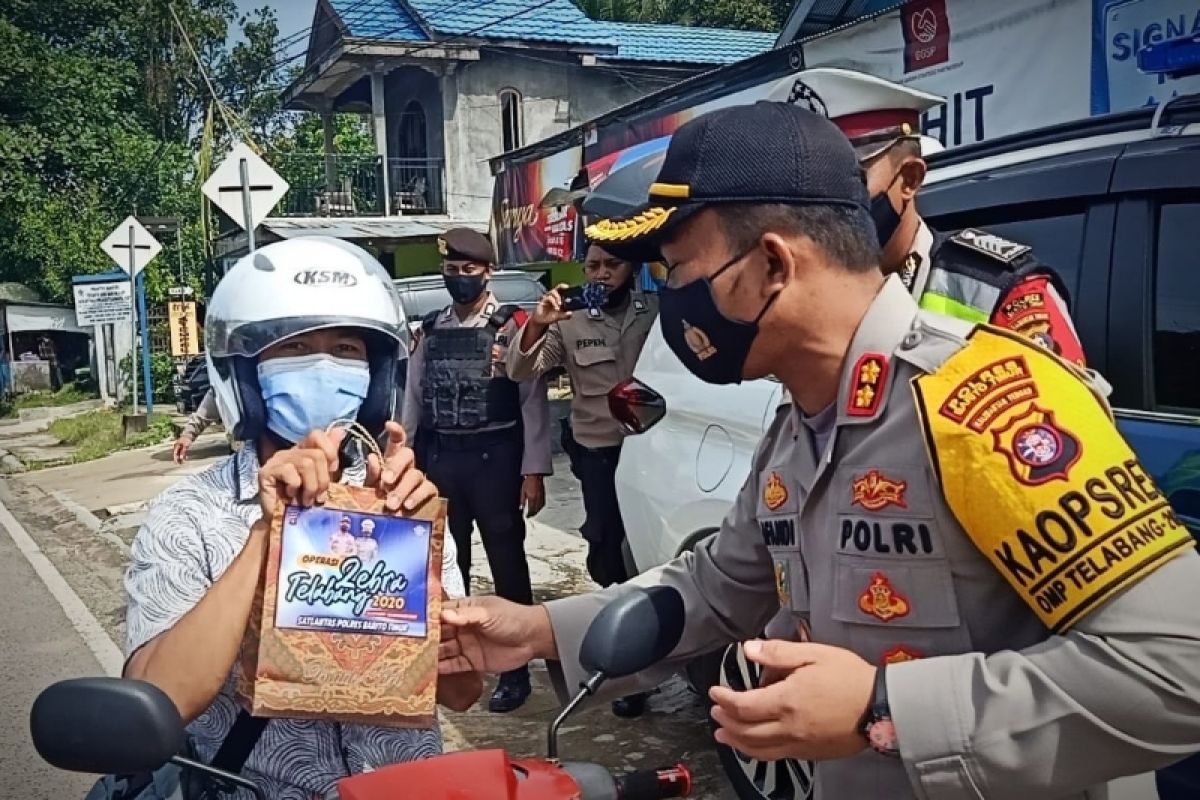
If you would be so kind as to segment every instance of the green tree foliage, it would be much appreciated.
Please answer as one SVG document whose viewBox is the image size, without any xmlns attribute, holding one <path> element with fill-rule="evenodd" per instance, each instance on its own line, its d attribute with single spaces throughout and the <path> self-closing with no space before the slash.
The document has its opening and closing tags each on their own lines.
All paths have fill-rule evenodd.
<svg viewBox="0 0 1200 800">
<path fill-rule="evenodd" d="M 591 18 L 608 21 L 655 23 L 665 23 L 750 30 L 779 31 L 792 8 L 792 1 L 783 0 L 575 0 L 576 4 Z"/>
<path fill-rule="evenodd" d="M 260 137 L 270 135 L 278 125 L 277 24 L 269 8 L 239 19 L 232 0 L 9 0 L 0 0 L 0 111 L 0 245 L 0 279 L 28 284 L 49 300 L 69 299 L 71 275 L 112 269 L 111 263 L 97 246 L 115 224 L 130 213 L 179 217 L 183 223 L 182 254 L 187 279 L 196 286 L 204 258 L 196 153 L 212 91 Z M 163 252 L 146 273 L 152 299 L 177 280 L 180 252 L 173 237 L 165 239 Z M 214 118 L 219 153 L 231 138 L 220 114 Z M 171 13 L 177 13 L 212 85 L 211 89 Z M 226 43 L 236 25 L 244 39 L 231 49 Z"/>
</svg>

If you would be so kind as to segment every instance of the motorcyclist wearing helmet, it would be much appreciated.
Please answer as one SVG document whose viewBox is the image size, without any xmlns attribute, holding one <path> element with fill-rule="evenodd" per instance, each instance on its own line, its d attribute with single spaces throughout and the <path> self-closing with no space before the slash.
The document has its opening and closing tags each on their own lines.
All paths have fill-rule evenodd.
<svg viewBox="0 0 1200 800">
<path fill-rule="evenodd" d="M 244 445 L 237 453 L 168 489 L 154 501 L 134 542 L 126 582 L 128 596 L 126 677 L 152 682 L 170 696 L 189 725 L 189 735 L 200 758 L 210 762 L 241 712 L 234 697 L 236 662 L 264 561 L 270 519 L 280 498 L 305 507 L 321 502 L 332 481 L 376 487 L 391 510 L 414 509 L 438 493 L 416 468 L 402 428 L 393 420 L 407 351 L 405 322 L 389 275 L 366 251 L 331 238 L 308 237 L 269 245 L 240 260 L 219 284 L 210 303 L 206 329 L 209 373 L 224 424 Z M 243 771 L 271 797 L 327 797 L 345 775 L 438 753 L 442 743 L 438 729 L 410 730 L 273 718 L 263 728 Z M 326 431 L 338 419 L 355 419 L 385 445 L 384 458 L 353 456 L 344 468 L 338 460 L 343 431 Z M 477 674 L 438 684 L 438 701 L 460 711 L 474 703 L 483 688 Z M 442 580 L 450 597 L 464 594 L 452 539 L 446 538 Z"/>
</svg>

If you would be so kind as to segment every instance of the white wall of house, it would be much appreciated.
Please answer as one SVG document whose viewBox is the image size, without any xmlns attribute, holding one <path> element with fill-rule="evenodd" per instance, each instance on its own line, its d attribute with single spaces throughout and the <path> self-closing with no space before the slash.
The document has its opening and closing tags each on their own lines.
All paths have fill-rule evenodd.
<svg viewBox="0 0 1200 800">
<path fill-rule="evenodd" d="M 575 63 L 551 63 L 523 55 L 484 50 L 479 61 L 459 63 L 453 71 L 442 78 L 442 98 L 449 214 L 464 220 L 486 220 L 489 215 L 493 181 L 487 161 L 503 151 L 500 91 L 514 88 L 521 94 L 522 144 L 533 143 L 636 99 L 655 87 L 640 86 L 638 80 L 627 81 L 611 70 L 585 67 Z"/>
</svg>

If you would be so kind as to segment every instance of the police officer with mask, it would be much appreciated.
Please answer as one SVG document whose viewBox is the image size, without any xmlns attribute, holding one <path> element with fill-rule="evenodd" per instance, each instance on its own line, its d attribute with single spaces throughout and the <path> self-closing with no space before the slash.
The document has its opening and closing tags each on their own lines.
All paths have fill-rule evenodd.
<svg viewBox="0 0 1200 800">
<path fill-rule="evenodd" d="M 928 170 L 924 157 L 943 149 L 937 140 L 920 134 L 920 113 L 943 103 L 943 98 L 864 73 L 836 68 L 813 68 L 782 81 L 768 99 L 789 102 L 829 117 L 849 138 L 866 173 L 872 216 L 878 231 L 884 274 L 899 274 L 921 307 L 971 322 L 987 322 L 1029 337 L 1079 366 L 1085 364 L 1084 352 L 1069 314 L 1066 288 L 1054 270 L 1039 261 L 1027 245 L 1013 242 L 983 230 L 969 228 L 949 235 L 935 231 L 920 217 L 916 200 Z"/>
<path fill-rule="evenodd" d="M 545 506 L 544 476 L 552 473 L 548 396 L 542 378 L 515 381 L 508 376 L 504 356 L 526 314 L 516 306 L 500 304 L 488 289 L 494 258 L 490 241 L 483 234 L 460 227 L 446 232 L 439 240 L 445 284 L 454 303 L 425 317 L 420 341 L 410 359 L 403 419 L 405 431 L 415 431 L 419 463 L 448 501 L 448 524 L 457 545 L 459 565 L 469 590 L 472 530 L 478 525 L 498 595 L 520 604 L 532 604 L 531 580 L 524 545 L 526 530 L 522 509 L 532 517 Z M 521 667 L 502 675 L 488 706 L 492 712 L 505 713 L 523 705 L 531 691 L 528 669 Z"/>
<path fill-rule="evenodd" d="M 635 266 L 594 244 L 588 249 L 583 266 L 586 282 L 581 295 L 587 307 L 576 311 L 564 310 L 563 284 L 548 292 L 520 331 L 517 346 L 508 349 L 508 368 L 513 379 L 528 379 L 563 365 L 569 374 L 574 392 L 571 409 L 571 424 L 566 443 L 574 471 L 581 483 L 586 517 L 581 531 L 589 547 L 587 566 L 591 578 L 603 587 L 629 579 L 622 548 L 626 537 L 615 487 L 615 474 L 625 433 L 608 408 L 607 394 L 613 387 L 631 377 L 635 365 L 656 316 L 658 299 L 635 288 Z M 618 716 L 635 717 L 644 712 L 646 695 L 638 694 L 615 701 L 612 708 Z"/>
<path fill-rule="evenodd" d="M 1200 748 L 1200 560 L 1190 535 L 1112 421 L 1111 410 L 1087 374 L 1020 335 L 921 310 L 898 274 L 884 277 L 863 176 L 853 149 L 829 119 L 790 104 L 766 103 L 711 111 L 676 131 L 646 206 L 628 218 L 600 223 L 590 233 L 659 250 L 671 273 L 660 297 L 663 338 L 687 368 L 707 383 L 726 384 L 774 375 L 790 390 L 752 460 L 750 475 L 718 532 L 694 550 L 623 585 L 530 608 L 487 596 L 447 604 L 440 672 L 507 669 L 533 658 L 546 658 L 565 691 L 587 678 L 577 656 L 588 625 L 612 598 L 633 585 L 672 585 L 685 600 L 681 642 L 658 667 L 606 685 L 600 695 L 645 688 L 700 654 L 755 636 L 781 606 L 811 630 L 811 642 L 749 640 L 743 652 L 770 676 L 766 685 L 742 691 L 712 688 L 718 740 L 754 758 L 815 760 L 815 797 L 890 799 L 980 797 L 1081 799 L 1106 796 L 1104 782 L 1160 767 Z"/>
</svg>

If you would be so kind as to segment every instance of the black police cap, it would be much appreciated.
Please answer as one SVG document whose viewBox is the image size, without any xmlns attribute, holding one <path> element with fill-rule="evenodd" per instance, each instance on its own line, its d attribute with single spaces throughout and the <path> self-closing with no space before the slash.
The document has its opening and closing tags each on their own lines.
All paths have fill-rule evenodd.
<svg viewBox="0 0 1200 800">
<path fill-rule="evenodd" d="M 468 228 L 456 228 L 446 231 L 438 240 L 438 249 L 444 260 L 451 261 L 477 262 L 490 265 L 495 263 L 495 256 L 490 240 L 483 234 Z"/>
<path fill-rule="evenodd" d="M 757 204 L 770 203 L 835 206 L 868 209 L 869 203 L 864 174 L 854 151 L 844 134 L 826 117 L 790 104 L 764 101 L 748 106 L 735 106 L 713 111 L 686 123 L 675 132 L 656 180 L 650 185 L 648 202 L 625 217 L 599 220 L 584 232 L 593 243 L 633 261 L 660 261 L 659 247 L 671 230 L 705 206 L 721 204 Z"/>
</svg>

